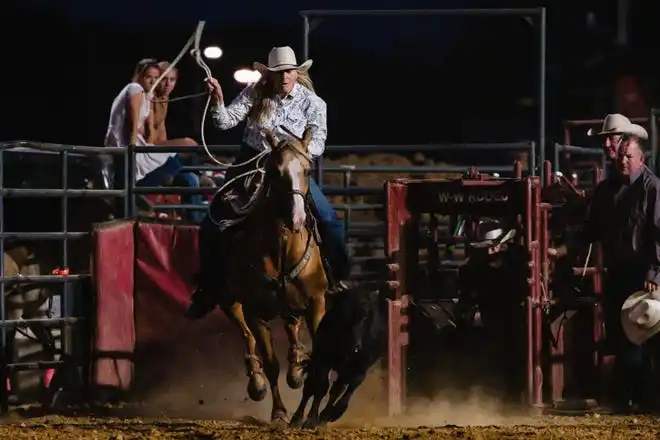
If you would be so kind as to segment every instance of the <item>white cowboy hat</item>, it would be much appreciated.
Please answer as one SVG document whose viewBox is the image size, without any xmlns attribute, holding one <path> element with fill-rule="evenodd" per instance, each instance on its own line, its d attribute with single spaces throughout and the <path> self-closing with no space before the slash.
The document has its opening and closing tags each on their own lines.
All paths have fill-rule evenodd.
<svg viewBox="0 0 660 440">
<path fill-rule="evenodd" d="M 587 136 L 598 136 L 612 134 L 617 134 L 624 133 L 626 129 L 629 129 L 631 125 L 631 121 L 625 116 L 616 112 L 615 114 L 609 114 L 605 117 L 602 128 L 599 132 L 592 128 L 587 131 Z"/>
<path fill-rule="evenodd" d="M 477 249 L 482 248 L 488 248 L 500 245 L 513 239 L 516 235 L 516 230 L 512 229 L 505 233 L 505 231 L 502 227 L 500 221 L 488 219 L 489 220 L 483 220 L 478 224 L 476 233 L 477 237 L 477 241 L 469 242 L 468 246 Z"/>
<path fill-rule="evenodd" d="M 311 59 L 307 60 L 301 64 L 298 65 L 295 53 L 292 48 L 288 46 L 282 47 L 273 47 L 268 56 L 268 64 L 267 66 L 259 62 L 254 62 L 253 66 L 256 70 L 274 72 L 293 69 L 303 71 L 307 71 L 311 66 L 313 62 Z"/>
<path fill-rule="evenodd" d="M 639 346 L 641 345 L 660 331 L 660 289 L 650 293 L 643 291 L 639 291 L 632 294 L 623 304 L 621 311 L 622 328 L 627 338 L 634 344 Z"/>
</svg>

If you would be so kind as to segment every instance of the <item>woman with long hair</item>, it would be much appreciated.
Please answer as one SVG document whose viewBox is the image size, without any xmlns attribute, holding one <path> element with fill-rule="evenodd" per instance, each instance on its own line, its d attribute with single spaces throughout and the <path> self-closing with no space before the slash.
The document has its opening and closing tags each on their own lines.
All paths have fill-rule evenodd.
<svg viewBox="0 0 660 440">
<path fill-rule="evenodd" d="M 136 66 L 131 82 L 122 89 L 113 101 L 110 113 L 110 117 L 105 139 L 105 146 L 125 147 L 130 145 L 137 146 L 153 146 L 156 132 L 153 126 L 153 118 L 152 105 L 153 95 L 151 91 L 161 72 L 156 59 L 142 59 Z M 180 179 L 183 164 L 178 154 L 168 152 L 162 153 L 149 152 L 135 154 L 135 173 L 136 187 L 151 187 L 167 185 L 173 183 L 175 179 L 184 180 L 180 183 L 187 186 L 199 187 L 199 179 L 193 182 L 186 178 Z M 192 139 L 186 138 L 162 140 L 159 145 L 179 146 L 197 145 Z M 201 195 L 184 195 L 182 199 L 184 203 L 197 204 L 201 203 Z M 191 220 L 198 220 L 193 212 L 186 216 Z"/>
<path fill-rule="evenodd" d="M 311 128 L 311 141 L 307 149 L 311 159 L 321 156 L 324 152 L 327 135 L 327 105 L 316 93 L 308 71 L 312 64 L 312 59 L 298 64 L 293 49 L 286 46 L 273 48 L 268 57 L 268 66 L 255 61 L 254 66 L 262 75 L 257 83 L 248 86 L 226 107 L 222 90 L 216 78 L 208 78 L 207 85 L 213 103 L 211 113 L 215 126 L 223 130 L 231 129 L 241 122 L 246 121 L 242 145 L 234 163 L 240 164 L 254 157 L 259 153 L 270 148 L 263 129 L 269 129 L 279 139 L 286 138 L 290 132 L 301 138 L 306 128 Z M 350 269 L 344 236 L 344 226 L 314 180 L 310 178 L 309 188 L 312 200 L 316 207 L 323 244 L 322 250 L 329 263 L 335 290 L 343 288 L 342 280 L 347 279 Z M 215 307 L 216 301 L 209 293 L 212 289 L 222 289 L 222 285 L 205 286 L 209 279 L 219 280 L 223 278 L 218 274 L 223 268 L 221 257 L 211 249 L 213 240 L 200 239 L 200 266 L 199 283 L 188 312 L 191 318 L 203 317 Z M 207 215 L 202 222 L 200 234 L 214 238 L 215 226 Z M 241 167 L 230 167 L 226 174 L 226 182 L 240 173 Z M 205 275 L 210 272 L 215 274 L 211 277 Z"/>
</svg>

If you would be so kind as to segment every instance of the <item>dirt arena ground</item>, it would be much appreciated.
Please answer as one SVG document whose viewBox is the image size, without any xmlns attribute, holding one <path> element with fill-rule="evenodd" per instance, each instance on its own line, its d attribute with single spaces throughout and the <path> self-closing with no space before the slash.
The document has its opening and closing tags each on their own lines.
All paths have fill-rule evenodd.
<svg viewBox="0 0 660 440">
<path fill-rule="evenodd" d="M 246 440 L 272 438 L 277 439 L 372 439 L 411 439 L 418 438 L 441 439 L 472 439 L 476 440 L 503 439 L 654 439 L 660 438 L 660 424 L 649 418 L 581 417 L 577 418 L 547 417 L 509 424 L 461 426 L 454 425 L 407 427 L 347 426 L 309 430 L 298 430 L 265 426 L 253 423 L 165 418 L 133 418 L 105 417 L 99 418 L 87 417 L 79 418 L 52 416 L 40 418 L 6 421 L 0 428 L 0 438 L 13 439 L 111 439 L 115 440 L 132 439 L 235 439 Z"/>
<path fill-rule="evenodd" d="M 67 415 L 38 416 L 24 408 L 13 412 L 0 422 L 0 439 L 100 439 L 117 440 L 140 439 L 230 439 L 234 440 L 295 439 L 313 440 L 326 439 L 429 439 L 504 440 L 525 439 L 660 439 L 660 419 L 646 416 L 614 416 L 595 414 L 576 416 L 533 416 L 505 406 L 495 398 L 479 390 L 470 390 L 466 393 L 446 391 L 432 399 L 409 398 L 407 414 L 396 418 L 383 418 L 382 372 L 373 370 L 356 394 L 344 419 L 329 427 L 314 430 L 292 429 L 270 425 L 266 421 L 270 412 L 270 401 L 268 397 L 261 402 L 252 402 L 245 398 L 244 383 L 239 375 L 232 380 L 216 376 L 216 385 L 209 385 L 207 372 L 196 371 L 178 385 L 175 380 L 143 397 L 143 403 L 108 406 L 97 410 L 94 416 L 71 413 Z M 281 390 L 289 412 L 294 411 L 300 393 L 285 387 Z"/>
</svg>

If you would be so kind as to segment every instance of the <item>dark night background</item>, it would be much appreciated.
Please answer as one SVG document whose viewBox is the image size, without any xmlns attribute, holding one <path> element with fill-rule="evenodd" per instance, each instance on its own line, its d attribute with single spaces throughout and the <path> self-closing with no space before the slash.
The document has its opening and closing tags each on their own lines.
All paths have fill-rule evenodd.
<svg viewBox="0 0 660 440">
<path fill-rule="evenodd" d="M 548 6 L 548 138 L 559 138 L 562 119 L 599 117 L 616 109 L 613 82 L 622 75 L 632 75 L 638 80 L 647 106 L 657 104 L 654 83 L 658 70 L 653 47 L 660 2 L 640 1 L 631 3 L 629 47 L 615 47 L 616 0 L 583 1 L 375 0 L 304 1 L 300 0 L 225 2 L 202 0 L 147 2 L 136 0 L 91 1 L 87 0 L 4 0 L 0 30 L 3 42 L 4 112 L 0 133 L 1 140 L 24 139 L 73 144 L 100 145 L 104 136 L 110 104 L 118 91 L 128 82 L 136 61 L 145 57 L 173 60 L 201 18 L 207 22 L 202 45 L 219 44 L 225 52 L 221 59 L 208 61 L 216 77 L 220 79 L 228 98 L 233 98 L 241 88 L 232 78 L 233 71 L 256 60 L 265 61 L 269 49 L 276 45 L 292 45 L 302 59 L 302 20 L 299 9 L 535 7 Z M 325 19 L 311 34 L 310 56 L 315 60 L 311 72 L 319 94 L 329 103 L 329 144 L 361 144 L 434 143 L 449 141 L 510 141 L 536 138 L 537 32 L 530 23 L 519 17 L 365 17 Z M 203 99 L 172 103 L 168 120 L 170 136 L 199 136 Z M 188 55 L 180 64 L 180 80 L 175 96 L 200 91 L 204 73 Z M 241 129 L 222 133 L 210 128 L 205 131 L 210 144 L 238 143 Z M 586 20 L 591 11 L 595 20 Z"/>
</svg>

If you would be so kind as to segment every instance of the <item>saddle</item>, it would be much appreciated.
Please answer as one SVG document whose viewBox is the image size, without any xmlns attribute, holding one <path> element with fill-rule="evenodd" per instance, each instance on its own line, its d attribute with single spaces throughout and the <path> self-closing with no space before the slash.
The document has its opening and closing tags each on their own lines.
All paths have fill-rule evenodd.
<svg viewBox="0 0 660 440">
<path fill-rule="evenodd" d="M 268 194 L 263 193 L 265 190 L 262 179 L 255 178 L 252 182 L 247 182 L 247 185 L 242 185 L 240 180 L 237 184 L 222 188 L 214 195 L 210 203 L 209 215 L 214 221 L 220 232 L 235 226 L 237 226 L 247 218 L 260 198 Z M 321 247 L 322 241 L 317 219 L 319 216 L 316 206 L 310 194 L 307 194 L 305 203 L 308 214 L 307 225 L 317 244 Z"/>
<path fill-rule="evenodd" d="M 232 235 L 239 236 L 246 230 L 240 227 L 253 211 L 260 199 L 267 196 L 267 185 L 264 185 L 262 174 L 257 177 L 237 180 L 233 184 L 226 187 L 221 187 L 214 195 L 210 203 L 209 216 L 215 226 L 219 238 L 226 235 L 227 230 L 232 229 Z M 335 284 L 331 266 L 323 250 L 323 246 L 318 219 L 319 215 L 318 210 L 309 192 L 306 197 L 305 205 L 307 212 L 307 227 L 311 234 L 313 239 L 321 250 L 321 257 L 330 285 Z M 220 238 L 220 243 L 229 244 L 226 240 Z"/>
</svg>

